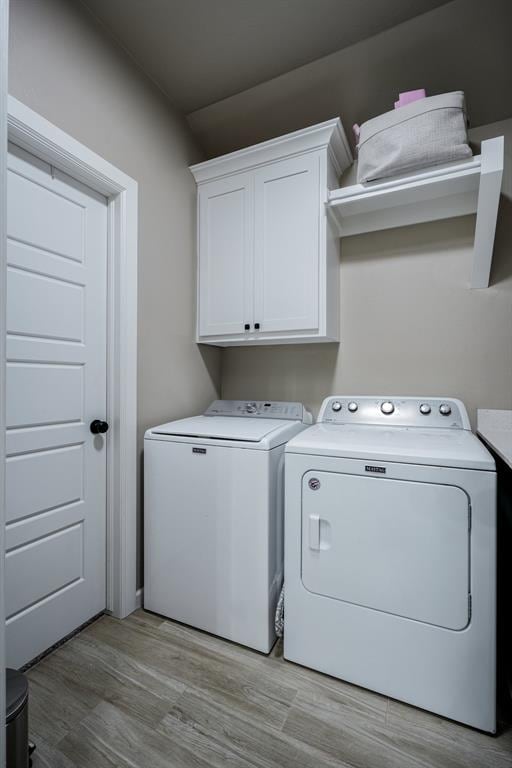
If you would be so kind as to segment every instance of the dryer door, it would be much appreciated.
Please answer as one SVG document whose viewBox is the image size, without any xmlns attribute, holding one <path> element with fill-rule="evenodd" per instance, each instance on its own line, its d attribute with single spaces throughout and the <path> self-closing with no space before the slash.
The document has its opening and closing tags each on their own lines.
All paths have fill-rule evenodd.
<svg viewBox="0 0 512 768">
<path fill-rule="evenodd" d="M 463 490 L 455 486 L 325 472 L 311 471 L 303 476 L 302 502 L 302 582 L 310 592 L 377 610 L 455 630 L 463 629 L 469 622 L 470 565 L 469 560 L 470 513 L 468 496 Z"/>
</svg>

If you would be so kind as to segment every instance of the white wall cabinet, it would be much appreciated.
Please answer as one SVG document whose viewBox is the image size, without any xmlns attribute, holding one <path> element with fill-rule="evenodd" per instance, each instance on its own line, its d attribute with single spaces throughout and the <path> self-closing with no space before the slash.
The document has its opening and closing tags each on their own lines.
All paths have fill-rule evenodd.
<svg viewBox="0 0 512 768">
<path fill-rule="evenodd" d="M 338 281 L 339 237 L 326 215 L 326 205 L 329 189 L 337 188 L 339 176 L 352 160 L 340 120 L 331 121 L 197 165 L 191 168 L 198 184 L 198 290 L 197 341 L 222 346 L 324 341 L 337 341 L 339 330 L 339 296 Z"/>
</svg>

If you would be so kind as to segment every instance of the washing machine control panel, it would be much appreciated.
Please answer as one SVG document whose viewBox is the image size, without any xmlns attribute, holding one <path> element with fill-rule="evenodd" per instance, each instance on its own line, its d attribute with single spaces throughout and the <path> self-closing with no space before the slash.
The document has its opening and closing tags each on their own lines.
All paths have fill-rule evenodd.
<svg viewBox="0 0 512 768">
<path fill-rule="evenodd" d="M 458 400 L 447 398 L 385 397 L 363 396 L 331 396 L 323 402 L 318 419 L 318 423 L 373 425 L 381 425 L 408 427 L 438 427 L 457 429 L 470 429 L 469 419 L 464 404 Z"/>
<path fill-rule="evenodd" d="M 205 416 L 223 416 L 227 417 L 232 416 L 241 417 L 264 418 L 299 421 L 308 424 L 312 421 L 311 416 L 301 403 L 295 402 L 261 401 L 217 400 L 212 403 L 204 413 Z"/>
</svg>

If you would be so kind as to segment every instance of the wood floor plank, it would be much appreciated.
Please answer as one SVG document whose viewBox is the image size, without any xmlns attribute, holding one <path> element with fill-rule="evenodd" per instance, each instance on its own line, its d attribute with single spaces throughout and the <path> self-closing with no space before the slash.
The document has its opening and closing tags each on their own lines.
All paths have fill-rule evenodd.
<svg viewBox="0 0 512 768">
<path fill-rule="evenodd" d="M 55 754 L 61 759 L 66 760 L 76 768 L 133 768 L 133 764 L 124 760 L 113 751 L 107 748 L 85 728 L 80 724 L 55 747 Z M 64 763 L 63 768 L 68 764 Z"/>
<path fill-rule="evenodd" d="M 141 609 L 137 609 L 124 620 L 129 624 L 141 624 L 155 628 L 159 627 L 165 622 L 165 618 L 156 614 L 145 611 Z"/>
<path fill-rule="evenodd" d="M 116 649 L 189 687 L 209 688 L 220 701 L 237 708 L 249 717 L 258 719 L 272 728 L 280 728 L 286 717 L 290 705 L 296 694 L 296 689 L 281 682 L 275 682 L 271 675 L 263 676 L 247 667 L 234 658 L 230 659 L 213 651 L 196 647 L 182 638 L 165 636 L 147 627 L 127 625 L 111 619 L 107 622 L 100 622 L 88 632 Z"/>
<path fill-rule="evenodd" d="M 48 658 L 42 661 L 28 673 L 30 695 L 29 710 L 29 720 L 31 737 L 36 741 L 43 739 L 48 744 L 52 746 L 56 744 L 96 706 L 99 700 L 96 696 L 92 698 L 79 694 L 75 695 L 62 680 L 55 678 Z"/>
<path fill-rule="evenodd" d="M 447 768 L 512 768 L 512 730 L 505 731 L 495 736 L 491 736 L 397 701 L 390 700 L 387 717 L 388 726 L 398 733 L 404 741 L 413 742 L 408 748 L 418 753 L 423 752 Z"/>
<path fill-rule="evenodd" d="M 33 768 L 77 768 L 77 764 L 64 755 L 58 748 L 51 746 L 40 736 L 37 739 L 37 747 L 32 759 L 33 761 Z"/>
<path fill-rule="evenodd" d="M 328 701 L 323 695 L 299 692 L 295 700 L 283 729 L 284 732 L 314 747 L 324 753 L 345 761 L 356 768 L 433 768 L 431 763 L 398 747 L 389 733 L 385 722 L 377 722 L 358 713 L 350 713 L 345 706 L 338 707 L 331 697 Z"/>
<path fill-rule="evenodd" d="M 320 753 L 306 744 L 300 742 L 278 731 L 271 731 L 260 724 L 240 717 L 237 711 L 221 705 L 204 691 L 187 690 L 158 727 L 158 731 L 167 735 L 179 733 L 181 739 L 195 749 L 200 745 L 204 751 L 210 745 L 218 751 L 224 751 L 232 756 L 235 765 L 249 764 L 258 768 L 329 768 L 350 768 L 348 764 Z"/>
<path fill-rule="evenodd" d="M 102 702 L 80 724 L 73 733 L 66 737 L 59 745 L 64 754 L 71 756 L 78 768 L 101 768 L 113 766 L 129 766 L 135 768 L 209 768 L 209 763 L 191 751 L 176 739 L 170 738 L 130 716 L 108 703 Z M 94 750 L 95 759 L 92 763 L 86 749 Z M 102 762 L 96 762 L 98 755 Z"/>
<path fill-rule="evenodd" d="M 228 740 L 224 738 L 218 739 L 208 731 L 203 730 L 198 723 L 183 716 L 179 701 L 171 711 L 157 727 L 159 732 L 187 746 L 190 751 L 206 761 L 211 768 L 223 768 L 227 766 L 234 768 L 254 768 L 254 763 L 248 755 L 243 755 L 239 751 L 233 751 L 230 747 Z M 267 733 L 266 728 L 263 733 Z"/>
<path fill-rule="evenodd" d="M 151 685 L 147 685 L 147 676 L 142 676 L 142 683 L 137 678 L 137 667 L 134 662 L 128 667 L 121 656 L 117 659 L 111 654 L 109 659 L 102 653 L 99 646 L 88 643 L 86 638 L 78 636 L 74 641 L 63 646 L 41 663 L 45 665 L 47 674 L 66 691 L 71 693 L 76 700 L 81 700 L 88 711 L 103 701 L 111 702 L 121 709 L 138 717 L 149 724 L 161 720 L 182 691 L 169 688 L 169 697 L 163 698 L 154 693 Z"/>
<path fill-rule="evenodd" d="M 381 722 L 385 722 L 388 698 L 382 695 L 286 661 L 282 657 L 282 648 L 277 644 L 270 656 L 266 656 L 252 650 L 179 624 L 167 621 L 162 623 L 158 629 L 159 633 L 188 644 L 198 649 L 203 649 L 222 656 L 230 662 L 235 659 L 242 665 L 264 679 L 268 679 L 304 692 L 323 694 L 335 697 L 339 707 L 343 702 L 350 712 L 358 712 Z"/>
<path fill-rule="evenodd" d="M 96 665 L 97 669 L 105 669 L 111 674 L 122 679 L 123 683 L 131 686 L 130 691 L 132 695 L 139 688 L 149 691 L 154 695 L 163 699 L 172 704 L 185 689 L 185 685 L 173 678 L 161 674 L 151 666 L 146 665 L 140 661 L 129 656 L 105 643 L 93 636 L 79 636 L 73 644 L 73 653 L 77 650 L 92 664 Z"/>
</svg>

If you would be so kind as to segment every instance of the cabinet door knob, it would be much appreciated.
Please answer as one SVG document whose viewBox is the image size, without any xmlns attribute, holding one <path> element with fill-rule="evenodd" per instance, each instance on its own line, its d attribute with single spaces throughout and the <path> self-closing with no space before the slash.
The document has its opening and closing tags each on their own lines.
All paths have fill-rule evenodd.
<svg viewBox="0 0 512 768">
<path fill-rule="evenodd" d="M 245 323 L 244 328 L 245 332 L 246 331 L 250 330 L 250 325 L 249 323 Z"/>
<path fill-rule="evenodd" d="M 254 329 L 257 330 L 261 329 L 260 328 L 260 323 L 255 323 L 254 325 Z"/>
</svg>

